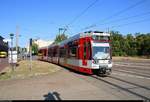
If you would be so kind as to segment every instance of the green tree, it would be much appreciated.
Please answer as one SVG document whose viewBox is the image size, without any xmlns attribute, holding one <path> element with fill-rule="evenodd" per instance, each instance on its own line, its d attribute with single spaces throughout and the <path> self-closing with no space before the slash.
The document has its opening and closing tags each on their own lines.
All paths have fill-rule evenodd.
<svg viewBox="0 0 150 102">
<path fill-rule="evenodd" d="M 38 53 L 38 45 L 37 44 L 33 42 L 32 45 L 32 53 L 33 55 L 37 55 Z"/>
<path fill-rule="evenodd" d="M 126 37 L 126 41 L 128 44 L 127 50 L 126 51 L 127 55 L 132 56 L 133 56 L 137 55 L 137 47 L 136 38 L 133 38 L 135 37 L 131 34 L 127 34 Z"/>
<path fill-rule="evenodd" d="M 144 55 L 149 56 L 150 54 L 150 33 L 149 33 L 145 35 L 144 34 L 143 39 L 141 43 L 141 49 L 140 50 L 142 55 Z"/>
<path fill-rule="evenodd" d="M 124 46 L 122 46 L 124 42 L 124 39 L 122 35 L 117 31 L 113 31 L 109 32 L 111 33 L 112 47 L 112 52 L 113 50 L 112 55 L 115 56 L 121 56 L 126 54 L 124 53 L 122 47 Z"/>
<path fill-rule="evenodd" d="M 136 39 L 137 45 L 138 55 L 143 55 L 144 53 L 143 52 L 145 51 L 143 51 L 145 47 L 144 40 L 146 36 L 144 35 L 146 34 L 142 34 L 138 33 L 137 35 L 136 33 Z"/>
<path fill-rule="evenodd" d="M 135 35 L 131 34 L 128 34 L 124 36 L 117 31 L 111 31 L 111 36 L 112 34 L 111 38 L 112 42 L 111 41 L 112 47 L 112 49 L 113 53 L 112 51 L 113 56 L 134 56 L 139 55 L 150 56 L 150 33 L 145 34 L 139 33 L 135 33 Z"/>
<path fill-rule="evenodd" d="M 54 41 L 55 44 L 57 44 L 62 41 L 67 39 L 68 37 L 68 36 L 64 34 L 61 34 L 57 35 Z"/>
</svg>

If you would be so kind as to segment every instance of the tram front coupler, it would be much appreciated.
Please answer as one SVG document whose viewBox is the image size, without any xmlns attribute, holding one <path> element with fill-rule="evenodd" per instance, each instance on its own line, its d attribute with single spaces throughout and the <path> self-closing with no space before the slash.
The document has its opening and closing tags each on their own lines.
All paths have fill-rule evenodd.
<svg viewBox="0 0 150 102">
<path fill-rule="evenodd" d="M 98 74 L 102 74 L 102 75 L 106 74 L 106 69 L 107 68 L 104 67 L 100 68 Z"/>
</svg>

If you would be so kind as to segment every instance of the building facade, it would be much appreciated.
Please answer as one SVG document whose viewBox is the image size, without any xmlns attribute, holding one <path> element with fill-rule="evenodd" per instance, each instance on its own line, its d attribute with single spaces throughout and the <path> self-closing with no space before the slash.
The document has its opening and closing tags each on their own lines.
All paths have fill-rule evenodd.
<svg viewBox="0 0 150 102">
<path fill-rule="evenodd" d="M 38 45 L 38 48 L 41 48 L 49 45 L 53 43 L 53 41 L 49 41 L 38 39 L 40 40 L 33 40 L 33 44 L 34 43 Z M 29 52 L 29 45 L 27 45 L 27 52 Z"/>
<path fill-rule="evenodd" d="M 4 39 L 1 35 L 0 37 L 0 51 L 6 51 L 7 53 L 8 49 L 8 43 L 4 42 L 3 39 Z"/>
</svg>

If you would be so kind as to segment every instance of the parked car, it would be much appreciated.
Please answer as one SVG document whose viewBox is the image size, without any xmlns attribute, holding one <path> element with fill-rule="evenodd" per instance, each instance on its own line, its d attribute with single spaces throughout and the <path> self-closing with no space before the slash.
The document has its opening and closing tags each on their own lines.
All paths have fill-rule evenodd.
<svg viewBox="0 0 150 102">
<path fill-rule="evenodd" d="M 1 51 L 0 54 L 0 58 L 6 58 L 7 56 L 7 52 L 3 51 Z"/>
</svg>

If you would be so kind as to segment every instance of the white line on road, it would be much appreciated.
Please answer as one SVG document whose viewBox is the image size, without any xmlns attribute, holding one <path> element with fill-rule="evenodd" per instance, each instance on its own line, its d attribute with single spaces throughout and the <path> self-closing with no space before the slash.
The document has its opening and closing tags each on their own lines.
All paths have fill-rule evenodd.
<svg viewBox="0 0 150 102">
<path fill-rule="evenodd" d="M 126 76 L 133 77 L 134 77 L 134 75 L 128 75 Z"/>
<path fill-rule="evenodd" d="M 116 71 L 122 71 L 125 72 L 134 73 L 136 72 L 124 70 L 121 69 L 117 70 L 119 69 L 115 70 Z"/>
<path fill-rule="evenodd" d="M 137 66 L 125 65 L 118 64 L 114 64 L 114 65 L 121 66 L 132 67 L 143 68 L 150 69 L 150 67 L 141 66 Z"/>
<path fill-rule="evenodd" d="M 129 77 L 142 79 L 146 79 L 150 80 L 150 78 L 141 76 L 133 75 L 121 73 L 117 73 L 113 72 L 112 74 L 116 75 Z"/>
<path fill-rule="evenodd" d="M 141 66 L 146 65 L 150 66 L 150 64 L 148 63 L 134 63 L 128 62 L 130 63 L 122 62 L 113 62 L 116 64 L 120 64 L 133 65 L 143 65 Z"/>
<path fill-rule="evenodd" d="M 115 71 L 124 72 L 136 74 L 145 75 L 137 72 L 130 71 L 119 69 L 120 70 L 116 69 L 116 71 L 114 68 Z"/>
</svg>

